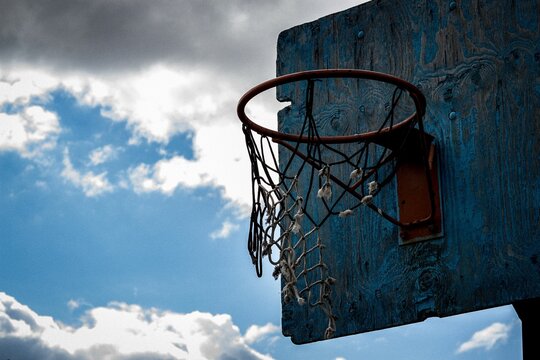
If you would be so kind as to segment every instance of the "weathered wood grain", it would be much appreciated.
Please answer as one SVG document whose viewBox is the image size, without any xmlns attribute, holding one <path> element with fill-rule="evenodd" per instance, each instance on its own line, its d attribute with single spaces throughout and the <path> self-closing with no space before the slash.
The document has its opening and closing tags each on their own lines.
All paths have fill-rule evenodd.
<svg viewBox="0 0 540 360">
<path fill-rule="evenodd" d="M 331 274 L 338 279 L 331 299 L 338 317 L 336 337 L 420 321 L 430 316 L 447 316 L 511 303 L 517 300 L 540 296 L 540 4 L 538 0 L 460 0 L 452 11 L 447 0 L 376 0 L 351 9 L 284 31 L 278 39 L 277 74 L 324 68 L 353 68 L 379 71 L 398 76 L 420 87 L 427 99 L 426 130 L 436 137 L 439 154 L 445 237 L 440 239 L 403 246 L 398 245 L 398 229 L 371 212 L 362 211 L 347 219 L 334 219 L 326 224 L 321 233 L 328 239 L 326 252 Z M 377 128 L 377 119 L 370 118 L 389 99 L 385 90 L 375 90 L 373 83 L 361 87 L 344 82 L 322 87 L 317 106 L 330 102 L 319 110 L 319 125 L 326 134 L 339 134 Z M 320 309 L 299 306 L 292 303 L 283 304 L 282 331 L 296 343 L 322 340 L 327 321 Z M 279 127 L 285 131 L 294 131 L 303 108 L 305 86 L 301 84 L 278 88 L 278 99 L 292 101 L 291 107 L 279 113 Z M 379 199 L 386 209 L 395 209 L 395 194 L 390 191 Z"/>
</svg>

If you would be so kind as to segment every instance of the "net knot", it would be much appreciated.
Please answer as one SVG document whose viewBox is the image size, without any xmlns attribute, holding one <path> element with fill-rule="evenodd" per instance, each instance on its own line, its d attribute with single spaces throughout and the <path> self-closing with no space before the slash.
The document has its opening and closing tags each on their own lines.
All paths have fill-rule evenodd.
<svg viewBox="0 0 540 360">
<path fill-rule="evenodd" d="M 375 193 L 378 189 L 378 183 L 375 181 L 371 181 L 368 185 L 368 190 L 370 195 L 374 195 Z"/>
<path fill-rule="evenodd" d="M 301 230 L 301 226 L 299 222 L 295 220 L 292 224 L 291 226 L 291 230 L 289 230 L 295 234 L 298 234 Z"/>
<path fill-rule="evenodd" d="M 353 214 L 353 210 L 349 209 L 347 209 L 345 210 L 340 212 L 338 216 L 342 218 L 348 217 L 349 216 Z"/>
<path fill-rule="evenodd" d="M 318 198 L 321 198 L 327 201 L 331 199 L 332 193 L 331 183 L 328 181 L 318 190 L 317 195 Z"/>
<path fill-rule="evenodd" d="M 319 170 L 319 177 L 329 177 L 330 173 L 330 166 L 326 164 Z"/>
<path fill-rule="evenodd" d="M 354 180 L 357 179 L 361 178 L 363 174 L 363 169 L 361 168 L 356 168 L 356 169 L 352 171 L 350 175 L 350 179 Z"/>
<path fill-rule="evenodd" d="M 281 267 L 279 264 L 275 266 L 272 275 L 276 281 L 278 279 L 281 273 Z"/>
<path fill-rule="evenodd" d="M 373 199 L 373 195 L 368 195 L 364 196 L 361 200 L 361 202 L 363 205 L 367 205 L 371 203 Z"/>
<path fill-rule="evenodd" d="M 296 234 L 300 232 L 301 228 L 301 222 L 304 215 L 302 208 L 300 208 L 294 216 L 294 220 L 293 224 L 291 228 L 291 231 Z"/>
</svg>

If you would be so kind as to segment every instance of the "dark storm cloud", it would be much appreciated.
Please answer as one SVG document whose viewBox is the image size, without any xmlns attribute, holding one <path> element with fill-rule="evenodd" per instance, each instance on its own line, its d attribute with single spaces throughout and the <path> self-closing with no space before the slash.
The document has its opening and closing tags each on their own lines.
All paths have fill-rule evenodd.
<svg viewBox="0 0 540 360">
<path fill-rule="evenodd" d="M 59 348 L 46 345 L 39 339 L 35 337 L 27 337 L 25 338 L 8 336 L 0 338 L 0 359 L 27 360 L 97 360 L 101 359 L 122 360 L 174 360 L 174 357 L 155 353 L 143 353 L 127 355 L 121 354 L 113 346 L 107 345 L 102 345 L 94 346 L 87 350 L 81 351 L 77 351 L 73 354 Z"/>
<path fill-rule="evenodd" d="M 74 358 L 66 351 L 56 348 L 51 348 L 43 344 L 39 339 L 33 338 L 29 338 L 11 337 L 9 336 L 0 338 L 0 359 L 27 360 L 33 360 L 37 359 L 44 360 L 74 360 Z"/>
<path fill-rule="evenodd" d="M 222 64 L 222 68 L 244 66 L 248 57 L 253 64 L 261 54 L 256 45 L 265 40 L 275 41 L 276 34 L 265 30 L 270 14 L 280 8 L 281 1 L 270 2 L 243 0 L 228 1 L 160 0 L 149 1 L 145 0 L 0 0 L 0 58 L 4 63 L 22 61 L 63 68 L 83 69 L 93 71 L 117 71 L 128 68 L 142 67 L 155 62 L 168 62 L 182 65 L 189 64 L 198 68 L 213 64 Z"/>
</svg>

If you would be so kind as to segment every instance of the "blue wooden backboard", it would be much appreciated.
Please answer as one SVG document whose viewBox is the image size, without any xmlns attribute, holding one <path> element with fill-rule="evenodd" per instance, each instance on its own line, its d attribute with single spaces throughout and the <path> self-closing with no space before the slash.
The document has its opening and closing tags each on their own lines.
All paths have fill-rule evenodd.
<svg viewBox="0 0 540 360">
<path fill-rule="evenodd" d="M 375 0 L 361 5 L 282 32 L 278 41 L 277 75 L 306 70 L 337 68 L 367 69 L 395 75 L 416 85 L 427 98 L 427 110 L 424 119 L 426 131 L 435 137 L 438 153 L 444 233 L 442 237 L 400 246 L 399 228 L 371 212 L 363 211 L 346 220 L 329 221 L 321 231 L 327 239 L 325 251 L 329 273 L 336 279 L 331 295 L 337 337 L 421 321 L 430 316 L 443 317 L 511 303 L 540 296 L 540 33 L 539 25 L 540 4 L 537 0 Z M 380 97 L 363 94 L 337 84 L 327 86 L 319 97 L 332 100 L 324 112 L 331 118 L 330 125 L 358 122 L 364 113 L 386 101 Z M 323 340 L 328 321 L 323 310 L 291 302 L 283 302 L 282 331 L 296 344 Z M 299 120 L 294 116 L 304 104 L 306 96 L 289 85 L 278 88 L 278 99 L 292 102 L 288 110 L 279 113 L 279 127 L 284 130 Z M 386 208 L 396 208 L 396 194 L 389 193 L 382 200 Z"/>
</svg>

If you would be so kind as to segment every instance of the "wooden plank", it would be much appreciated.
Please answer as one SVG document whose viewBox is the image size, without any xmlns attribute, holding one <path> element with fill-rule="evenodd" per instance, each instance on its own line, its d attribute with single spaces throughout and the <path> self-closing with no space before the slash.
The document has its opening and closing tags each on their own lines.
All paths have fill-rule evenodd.
<svg viewBox="0 0 540 360">
<path fill-rule="evenodd" d="M 327 240 L 329 271 L 338 279 L 331 299 L 337 315 L 336 337 L 420 321 L 430 316 L 447 316 L 497 306 L 540 296 L 540 75 L 539 2 L 535 0 L 461 0 L 453 10 L 447 0 L 378 0 L 284 31 L 278 39 L 277 74 L 324 68 L 350 68 L 374 70 L 398 76 L 420 87 L 427 99 L 426 130 L 436 138 L 439 155 L 445 236 L 441 239 L 402 246 L 398 245 L 398 229 L 374 214 L 364 211 L 345 221 L 331 220 L 322 231 Z M 386 102 L 385 91 L 337 83 L 320 89 L 319 100 L 337 102 L 320 109 L 321 127 L 327 134 L 376 128 L 377 123 L 366 118 Z M 327 321 L 320 309 L 299 306 L 291 302 L 283 305 L 282 331 L 296 343 L 322 340 Z M 291 108 L 279 113 L 279 127 L 288 132 L 297 124 L 305 96 L 302 86 L 290 86 L 278 88 L 278 99 L 291 101 Z M 395 193 L 390 192 L 379 200 L 387 208 L 395 207 Z"/>
</svg>

